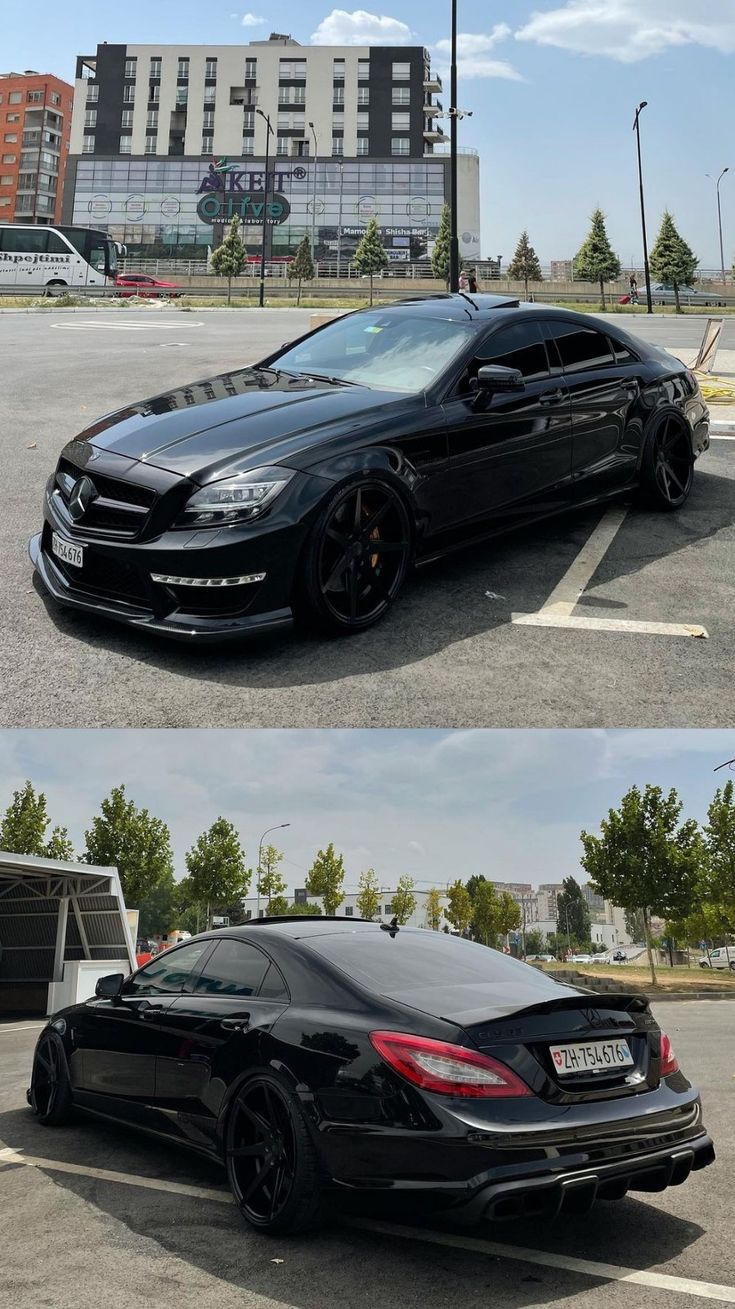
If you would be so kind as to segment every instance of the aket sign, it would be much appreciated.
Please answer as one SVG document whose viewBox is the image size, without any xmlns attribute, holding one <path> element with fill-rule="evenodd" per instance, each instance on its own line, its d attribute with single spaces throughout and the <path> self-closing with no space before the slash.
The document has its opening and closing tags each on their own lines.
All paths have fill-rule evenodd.
<svg viewBox="0 0 735 1309">
<path fill-rule="evenodd" d="M 237 216 L 244 225 L 262 225 L 264 218 L 268 225 L 282 224 L 290 215 L 290 204 L 284 195 L 276 194 L 266 202 L 263 195 L 234 192 L 227 193 L 210 191 L 201 198 L 197 206 L 197 214 L 201 222 L 211 224 L 228 221 Z"/>
</svg>

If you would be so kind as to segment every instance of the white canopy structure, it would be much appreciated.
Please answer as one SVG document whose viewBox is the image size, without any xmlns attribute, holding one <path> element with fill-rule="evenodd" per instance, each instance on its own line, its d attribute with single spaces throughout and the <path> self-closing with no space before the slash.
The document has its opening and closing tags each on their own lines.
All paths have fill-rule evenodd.
<svg viewBox="0 0 735 1309">
<path fill-rule="evenodd" d="M 115 971 L 131 972 L 136 966 L 135 950 L 117 869 L 9 853 L 0 851 L 0 1013 L 45 1013 L 93 994 L 96 977 Z"/>
</svg>

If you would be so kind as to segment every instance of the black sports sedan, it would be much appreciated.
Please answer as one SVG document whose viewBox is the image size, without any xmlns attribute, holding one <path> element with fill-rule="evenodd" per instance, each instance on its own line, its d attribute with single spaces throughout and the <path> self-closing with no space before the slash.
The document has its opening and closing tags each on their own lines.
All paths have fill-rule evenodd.
<svg viewBox="0 0 735 1309">
<path fill-rule="evenodd" d="M 444 934 L 344 918 L 282 918 L 206 933 L 162 954 L 126 979 L 120 974 L 100 979 L 93 1000 L 60 1011 L 39 1034 L 28 1099 L 43 1124 L 60 1124 L 75 1106 L 171 1139 L 223 1163 L 241 1213 L 252 1226 L 267 1232 L 294 1232 L 316 1222 L 325 1197 L 368 1196 L 386 1206 L 452 1206 L 477 1219 L 550 1216 L 587 1209 L 597 1198 L 621 1198 L 629 1190 L 660 1191 L 714 1161 L 714 1148 L 702 1122 L 700 1100 L 651 1014 L 645 996 L 584 993 L 487 947 Z"/>
<path fill-rule="evenodd" d="M 652 507 L 671 511 L 686 502 L 692 483 L 694 461 L 709 443 L 709 416 L 694 376 L 679 360 L 613 326 L 586 316 L 497 296 L 439 295 L 339 317 L 254 365 L 132 404 L 95 422 L 65 447 L 46 489 L 43 530 L 30 543 L 31 558 L 48 591 L 59 602 L 182 639 L 219 639 L 290 622 L 293 616 L 341 633 L 361 631 L 380 619 L 398 594 L 411 567 L 530 520 L 640 487 Z"/>
</svg>

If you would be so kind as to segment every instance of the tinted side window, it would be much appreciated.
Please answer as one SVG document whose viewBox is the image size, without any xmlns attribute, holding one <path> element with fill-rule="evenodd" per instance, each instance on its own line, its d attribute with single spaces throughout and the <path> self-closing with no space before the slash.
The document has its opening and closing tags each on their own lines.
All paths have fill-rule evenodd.
<svg viewBox="0 0 735 1309">
<path fill-rule="evenodd" d="M 203 955 L 210 947 L 211 940 L 204 940 L 162 953 L 125 983 L 125 994 L 143 995 L 165 993 L 180 993 Z"/>
<path fill-rule="evenodd" d="M 59 234 L 53 231 L 48 231 L 48 253 L 71 255 L 71 252 L 66 242 L 61 238 Z"/>
<path fill-rule="evenodd" d="M 269 967 L 269 960 L 255 947 L 244 942 L 233 940 L 219 941 L 205 968 L 197 980 L 195 989 L 197 994 L 249 996 L 257 993 Z"/>
<path fill-rule="evenodd" d="M 290 997 L 285 983 L 278 969 L 274 964 L 270 964 L 265 977 L 258 993 L 260 998 L 263 998 L 287 1001 Z"/>
<path fill-rule="evenodd" d="M 47 241 L 47 232 L 42 227 L 34 231 L 27 229 L 21 229 L 13 230 L 7 227 L 3 233 L 3 243 L 2 247 L 4 251 L 16 253 L 42 253 L 46 251 Z"/>
<path fill-rule="evenodd" d="M 491 364 L 520 370 L 525 381 L 532 381 L 545 378 L 549 371 L 545 345 L 537 322 L 519 322 L 508 326 L 494 333 L 483 341 L 478 348 L 475 364 L 479 366 Z"/>
<path fill-rule="evenodd" d="M 610 343 L 606 337 L 593 329 L 581 328 L 572 323 L 554 322 L 547 325 L 548 329 L 557 346 L 565 373 L 572 373 L 606 366 L 613 363 L 613 356 Z"/>
<path fill-rule="evenodd" d="M 639 362 L 638 356 L 626 345 L 612 338 L 611 343 L 614 356 L 615 362 L 619 364 L 625 364 Z"/>
</svg>

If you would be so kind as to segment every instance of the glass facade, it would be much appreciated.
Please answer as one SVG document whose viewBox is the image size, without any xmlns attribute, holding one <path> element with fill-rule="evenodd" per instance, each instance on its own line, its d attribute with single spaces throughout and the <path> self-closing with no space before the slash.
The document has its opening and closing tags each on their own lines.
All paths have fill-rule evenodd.
<svg viewBox="0 0 735 1309">
<path fill-rule="evenodd" d="M 77 163 L 73 213 L 69 220 L 104 230 L 128 247 L 129 254 L 167 254 L 191 257 L 194 248 L 214 245 L 235 212 L 245 221 L 244 238 L 253 253 L 261 247 L 264 160 L 251 158 L 228 159 L 225 172 L 215 173 L 210 158 L 150 158 L 80 159 Z M 358 242 L 371 216 L 377 219 L 385 248 L 393 260 L 419 257 L 436 235 L 445 198 L 445 169 L 441 161 L 411 159 L 388 161 L 346 157 L 340 163 L 320 158 L 316 164 L 316 256 L 327 259 L 336 252 L 341 197 L 342 252 L 346 259 Z M 273 256 L 294 254 L 305 233 L 311 233 L 314 186 L 313 160 L 290 157 L 271 159 L 268 223 Z"/>
</svg>

